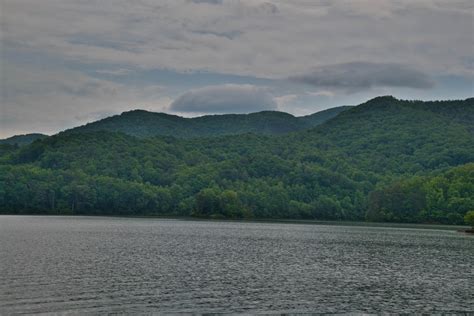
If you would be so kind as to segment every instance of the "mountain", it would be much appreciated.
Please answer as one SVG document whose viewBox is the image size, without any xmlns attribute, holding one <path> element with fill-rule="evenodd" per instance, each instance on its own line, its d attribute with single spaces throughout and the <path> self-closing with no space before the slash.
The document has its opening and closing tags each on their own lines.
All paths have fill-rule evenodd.
<svg viewBox="0 0 474 316">
<path fill-rule="evenodd" d="M 174 115 L 137 110 L 127 112 L 69 130 L 66 132 L 81 133 L 87 131 L 107 131 L 120 132 L 137 137 L 143 138 L 157 136 L 171 136 L 181 138 L 205 137 L 251 133 L 269 135 L 278 135 L 315 127 L 350 107 L 338 107 L 303 117 L 296 117 L 288 113 L 273 111 L 266 111 L 248 114 L 209 115 L 193 118 L 186 118 Z"/>
<path fill-rule="evenodd" d="M 440 168 L 446 165 L 456 165 L 471 162 L 474 158 L 474 149 L 473 145 L 474 137 L 474 120 L 464 119 L 474 116 L 474 99 L 430 102 L 398 100 L 390 96 L 376 98 L 341 113 L 333 119 L 311 130 L 304 131 L 293 141 L 298 141 L 308 144 L 314 141 L 324 140 L 344 154 L 351 162 L 368 171 L 374 171 L 380 173 L 409 172 L 413 173 L 420 170 Z"/>
<path fill-rule="evenodd" d="M 0 144 L 4 144 L 22 146 L 27 145 L 37 140 L 43 139 L 49 136 L 46 135 L 37 133 L 30 133 L 32 134 L 17 135 L 4 139 L 0 139 Z"/>
<path fill-rule="evenodd" d="M 340 113 L 349 109 L 353 107 L 354 106 L 338 106 L 340 107 L 336 107 L 321 111 L 310 115 L 299 117 L 300 121 L 304 122 L 307 126 L 314 127 L 319 125 L 331 119 L 336 116 Z"/>
<path fill-rule="evenodd" d="M 251 133 L 202 138 L 182 138 L 164 137 L 138 138 L 116 130 L 85 130 L 55 135 L 22 147 L 0 153 L 0 213 L 139 215 L 161 215 L 241 218 L 293 218 L 331 220 L 373 220 L 377 221 L 461 224 L 467 211 L 474 209 L 474 145 L 473 122 L 468 120 L 474 113 L 474 99 L 435 102 L 405 101 L 386 96 L 376 98 L 345 110 L 321 124 L 311 128 L 277 135 L 255 134 Z M 245 116 L 237 116 L 237 120 L 250 116 L 253 121 L 271 116 L 293 120 L 289 114 L 263 112 Z M 223 126 L 215 123 L 215 119 L 222 120 L 222 116 L 208 116 L 190 121 L 207 120 L 213 131 L 222 131 Z M 172 122 L 191 119 L 163 116 Z M 230 120 L 235 116 L 224 116 Z"/>
</svg>

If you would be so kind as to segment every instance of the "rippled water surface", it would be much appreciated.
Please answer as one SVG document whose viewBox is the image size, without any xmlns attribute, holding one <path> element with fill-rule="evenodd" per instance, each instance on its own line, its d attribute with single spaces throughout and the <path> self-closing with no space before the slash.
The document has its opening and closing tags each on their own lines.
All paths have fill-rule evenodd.
<svg viewBox="0 0 474 316">
<path fill-rule="evenodd" d="M 0 313 L 79 312 L 193 312 L 278 313 L 325 312 L 468 312 L 474 309 L 473 267 L 474 237 L 450 231 L 386 228 L 254 223 L 77 217 L 32 217 L 0 216 Z"/>
</svg>

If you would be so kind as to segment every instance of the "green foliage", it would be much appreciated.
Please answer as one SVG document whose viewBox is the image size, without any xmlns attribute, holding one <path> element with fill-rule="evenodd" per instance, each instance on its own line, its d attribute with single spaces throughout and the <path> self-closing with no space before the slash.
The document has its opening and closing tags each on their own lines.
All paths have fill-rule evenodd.
<svg viewBox="0 0 474 316">
<path fill-rule="evenodd" d="M 465 223 L 472 226 L 473 228 L 474 226 L 474 210 L 470 210 L 472 211 L 467 212 L 464 217 L 464 219 Z"/>
<path fill-rule="evenodd" d="M 33 133 L 31 134 L 17 135 L 4 139 L 0 139 L 0 145 L 6 145 L 23 146 L 28 145 L 35 141 L 36 140 L 40 140 L 45 138 L 49 136 L 46 135 L 37 133 Z"/>
<path fill-rule="evenodd" d="M 314 127 L 324 123 L 325 122 L 335 117 L 340 113 L 353 107 L 351 106 L 341 106 L 339 107 L 332 108 L 325 110 L 321 111 L 310 115 L 299 117 L 300 121 L 304 123 L 306 125 Z"/>
<path fill-rule="evenodd" d="M 440 174 L 430 176 L 418 177 L 412 177 L 397 181 L 381 189 L 371 192 L 369 196 L 369 204 L 366 219 L 374 221 L 417 222 L 427 222 L 461 224 L 463 223 L 463 215 L 474 208 L 474 164 L 470 163 L 459 167 L 453 168 Z"/>
<path fill-rule="evenodd" d="M 206 134 L 216 137 L 178 138 L 165 136 L 145 137 L 149 133 L 156 136 L 156 129 L 166 128 L 173 129 L 175 117 L 164 116 L 169 122 L 153 130 L 146 118 L 139 112 L 128 115 L 127 131 L 138 129 L 140 138 L 118 132 L 83 129 L 58 134 L 22 147 L 6 145 L 0 148 L 0 213 L 74 214 L 161 215 L 237 218 L 285 218 L 414 222 L 462 223 L 464 215 L 474 208 L 474 140 L 472 126 L 460 113 L 469 118 L 474 111 L 473 100 L 438 102 L 400 101 L 390 97 L 382 97 L 343 111 L 335 117 L 312 129 L 277 136 L 248 134 L 222 136 L 224 124 L 218 125 L 213 116 L 205 117 Z M 265 112 L 255 114 L 263 130 L 267 130 L 269 117 L 281 117 L 291 121 L 293 117 L 282 113 Z M 242 121 L 243 116 L 224 116 L 238 133 L 250 130 Z M 176 136 L 187 136 L 174 129 Z"/>
</svg>

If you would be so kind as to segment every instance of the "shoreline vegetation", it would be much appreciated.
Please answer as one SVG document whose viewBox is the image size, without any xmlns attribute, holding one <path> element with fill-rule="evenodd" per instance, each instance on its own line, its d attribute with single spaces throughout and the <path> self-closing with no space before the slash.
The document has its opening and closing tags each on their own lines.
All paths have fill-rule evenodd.
<svg viewBox="0 0 474 316">
<path fill-rule="evenodd" d="M 357 106 L 341 108 L 332 116 L 317 114 L 310 116 L 316 126 L 298 130 L 282 125 L 291 115 L 279 112 L 262 112 L 246 115 L 219 115 L 188 120 L 179 117 L 141 111 L 128 112 L 19 146 L 7 144 L 0 145 L 0 213 L 11 213 L 79 215 L 162 216 L 227 219 L 274 219 L 360 222 L 470 224 L 474 218 L 474 99 L 446 101 L 407 101 L 385 96 L 375 98 Z M 177 131 L 187 125 L 189 132 L 180 136 Z M 176 130 L 176 137 L 168 136 Z M 189 137 L 196 130 L 196 138 Z"/>
<path fill-rule="evenodd" d="M 124 215 L 86 215 L 42 214 L 4 214 L 0 214 L 0 221 L 3 216 L 36 217 L 41 217 L 45 218 L 50 217 L 79 218 L 92 218 L 129 219 L 171 220 L 205 222 L 219 222 L 252 223 L 285 224 L 318 225 L 325 226 L 350 226 L 390 228 L 422 229 L 435 230 L 447 230 L 467 233 L 472 234 L 474 231 L 469 225 L 451 225 L 431 223 L 407 223 L 385 222 L 348 221 L 332 221 L 316 220 L 294 219 L 235 219 L 217 218 L 166 216 L 157 215 L 155 216 L 136 216 L 132 215 L 128 216 Z"/>
</svg>

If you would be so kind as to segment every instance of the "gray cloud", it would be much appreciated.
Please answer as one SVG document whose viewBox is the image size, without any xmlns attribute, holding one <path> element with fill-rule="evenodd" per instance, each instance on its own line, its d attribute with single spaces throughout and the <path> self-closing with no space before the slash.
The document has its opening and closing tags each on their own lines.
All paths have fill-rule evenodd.
<svg viewBox="0 0 474 316">
<path fill-rule="evenodd" d="M 214 36 L 228 38 L 226 39 L 232 40 L 236 38 L 241 35 L 242 35 L 242 32 L 233 30 L 235 31 L 221 32 L 215 31 L 197 30 L 193 30 L 192 33 L 206 35 L 210 35 Z"/>
<path fill-rule="evenodd" d="M 276 5 L 272 3 L 268 2 L 265 2 L 258 6 L 258 9 L 262 11 L 263 12 L 270 14 L 275 14 L 280 13 L 280 11 Z"/>
<path fill-rule="evenodd" d="M 99 120 L 103 119 L 110 116 L 118 114 L 118 112 L 114 110 L 101 110 L 99 111 L 95 111 L 88 113 L 74 116 L 75 119 L 82 122 L 83 121 L 87 121 L 87 122 Z"/>
<path fill-rule="evenodd" d="M 223 0 L 187 0 L 190 2 L 198 4 L 202 3 L 213 4 L 222 4 L 223 2 Z"/>
<path fill-rule="evenodd" d="M 342 89 L 352 91 L 358 91 L 375 87 L 404 87 L 420 89 L 425 89 L 433 87 L 434 83 L 429 76 L 422 72 L 406 65 L 394 63 L 351 62 L 346 63 L 323 66 L 317 68 L 307 73 L 290 77 L 290 80 L 311 85 L 316 87 Z"/>
<path fill-rule="evenodd" d="M 246 85 L 226 84 L 217 86 L 210 86 L 190 91 L 181 96 L 171 104 L 170 109 L 176 112 L 209 113 L 246 113 L 264 110 L 273 110 L 277 108 L 277 105 L 270 95 L 262 88 L 251 85 Z"/>
<path fill-rule="evenodd" d="M 305 71 L 308 65 L 314 64 L 319 66 L 351 62 L 355 59 L 382 63 L 391 62 L 416 65 L 430 74 L 472 75 L 473 70 L 465 68 L 463 59 L 472 49 L 472 1 L 405 0 L 395 1 L 387 0 L 333 1 L 241 0 L 237 1 L 205 0 L 158 1 L 154 0 L 118 0 L 112 3 L 97 0 L 83 1 L 62 1 L 60 6 L 55 0 L 43 0 L 40 5 L 34 0 L 4 0 L 2 4 L 3 20 L 3 39 L 25 49 L 50 55 L 54 58 L 70 59 L 79 62 L 96 62 L 118 64 L 123 67 L 164 68 L 181 71 L 198 70 L 270 78 L 278 78 Z"/>
<path fill-rule="evenodd" d="M 91 77 L 83 73 L 74 70 L 39 67 L 34 67 L 26 65 L 5 65 L 0 72 L 0 77 L 9 79 L 0 80 L 0 138 L 18 134 L 33 132 L 38 132 L 50 134 L 100 118 L 111 113 L 118 113 L 135 108 L 140 108 L 153 111 L 164 111 L 168 107 L 172 100 L 164 94 L 163 87 L 152 84 L 146 84 L 135 86 L 120 83 Z"/>
</svg>

